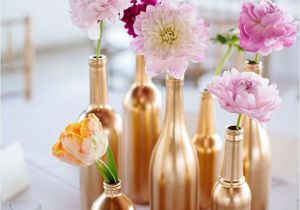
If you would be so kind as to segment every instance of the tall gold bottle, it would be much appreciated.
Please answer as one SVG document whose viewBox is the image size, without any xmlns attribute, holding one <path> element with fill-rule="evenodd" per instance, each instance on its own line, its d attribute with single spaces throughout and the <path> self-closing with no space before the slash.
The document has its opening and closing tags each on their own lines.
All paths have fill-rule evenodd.
<svg viewBox="0 0 300 210">
<path fill-rule="evenodd" d="M 219 178 L 214 187 L 212 194 L 212 210 L 251 210 L 251 194 L 250 189 L 248 185 L 245 180 L 243 173 L 243 131 L 242 127 L 239 131 L 236 130 L 236 126 L 229 126 L 226 131 L 224 157 L 223 165 L 220 177 Z"/>
<path fill-rule="evenodd" d="M 211 209 L 211 194 L 213 187 L 217 180 L 219 176 L 221 170 L 222 158 L 222 142 L 220 138 L 215 131 L 215 120 L 214 99 L 213 95 L 206 90 L 202 92 L 200 112 L 198 127 L 197 132 L 194 136 L 192 140 L 194 146 L 196 150 L 199 162 L 199 178 L 200 188 L 198 202 L 198 209 Z"/>
<path fill-rule="evenodd" d="M 116 161 L 119 173 L 120 173 L 120 159 L 121 137 L 122 123 L 121 118 L 108 104 L 107 82 L 106 69 L 107 58 L 102 54 L 98 61 L 94 56 L 89 57 L 90 77 L 90 104 L 86 110 L 79 117 L 79 121 L 86 117 L 90 113 L 94 113 L 98 117 L 102 124 L 105 133 L 108 137 L 109 141 L 109 144 L 112 149 L 115 156 Z M 81 194 L 82 210 L 90 210 L 92 205 L 95 200 L 103 191 L 103 185 L 102 187 L 103 180 L 99 172 L 95 166 L 91 166 L 86 168 L 80 167 L 80 186 Z"/>
<path fill-rule="evenodd" d="M 252 195 L 252 199 L 251 210 L 268 210 L 269 197 L 271 180 L 271 154 L 270 141 L 267 133 L 265 129 L 261 125 L 258 121 L 253 120 L 247 116 L 243 116 L 241 124 L 245 130 L 244 135 L 244 172 L 246 180 L 250 187 Z M 257 64 L 247 61 L 245 63 L 244 70 L 254 72 L 258 74 L 262 74 L 262 63 Z"/>
<path fill-rule="evenodd" d="M 91 210 L 135 210 L 135 208 L 132 202 L 126 195 L 121 192 L 121 180 L 119 183 L 114 185 L 110 185 L 104 182 L 103 185 L 104 191 L 101 195 L 101 196 L 96 199 L 92 206 Z"/>
<path fill-rule="evenodd" d="M 123 180 L 125 192 L 135 203 L 144 204 L 149 203 L 149 171 L 151 154 L 159 135 L 160 129 L 159 123 L 160 121 L 161 95 L 159 91 L 151 81 L 145 74 L 145 63 L 143 55 L 138 55 L 137 59 L 136 76 L 133 84 L 125 96 L 123 104 L 123 108 L 124 124 L 122 144 L 122 152 Z"/>
<path fill-rule="evenodd" d="M 167 100 L 165 116 L 159 139 L 153 151 L 150 167 L 150 202 L 151 210 L 197 210 L 198 186 L 198 161 L 197 156 L 191 143 L 186 130 L 184 118 L 183 82 L 183 80 L 180 80 L 167 76 L 166 80 L 167 96 Z"/>
</svg>

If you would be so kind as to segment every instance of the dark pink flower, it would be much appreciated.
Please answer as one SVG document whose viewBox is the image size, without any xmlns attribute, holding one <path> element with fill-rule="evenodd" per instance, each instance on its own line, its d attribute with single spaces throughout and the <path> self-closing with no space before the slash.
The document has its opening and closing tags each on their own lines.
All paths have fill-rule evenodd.
<svg viewBox="0 0 300 210">
<path fill-rule="evenodd" d="M 249 52 L 253 52 L 258 53 L 265 56 L 269 54 L 274 50 L 280 50 L 284 47 L 290 47 L 296 42 L 296 38 L 297 32 L 296 33 L 297 24 L 294 20 L 292 16 L 285 11 L 277 4 L 269 0 L 263 0 L 258 3 L 246 0 L 243 5 L 239 20 L 240 38 L 240 44 L 242 48 Z"/>
</svg>

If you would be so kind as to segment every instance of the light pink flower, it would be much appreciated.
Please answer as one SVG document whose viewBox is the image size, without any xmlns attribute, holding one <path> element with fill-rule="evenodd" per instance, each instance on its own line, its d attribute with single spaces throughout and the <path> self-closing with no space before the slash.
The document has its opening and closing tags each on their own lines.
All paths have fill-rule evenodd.
<svg viewBox="0 0 300 210">
<path fill-rule="evenodd" d="M 137 16 L 134 25 L 134 30 L 137 36 L 133 41 L 132 45 L 138 53 L 145 55 L 147 66 L 147 71 L 149 76 L 154 76 L 161 73 L 166 72 L 170 75 L 178 79 L 183 77 L 188 65 L 189 60 L 196 62 L 203 61 L 205 58 L 205 52 L 207 48 L 205 41 L 209 38 L 209 26 L 205 23 L 203 19 L 198 18 L 197 8 L 193 5 L 182 3 L 177 4 L 166 1 L 162 1 L 164 2 L 155 6 L 149 5 L 145 12 L 141 12 L 139 16 Z"/>
<path fill-rule="evenodd" d="M 73 24 L 84 30 L 88 31 L 89 38 L 94 40 L 98 40 L 100 36 L 100 31 L 99 20 L 108 20 L 112 22 L 119 18 L 123 18 L 124 10 L 131 6 L 130 0 L 70 0 L 71 10 L 71 16 Z"/>
<path fill-rule="evenodd" d="M 226 110 L 233 113 L 241 113 L 249 116 L 263 123 L 267 122 L 271 119 L 272 113 L 275 109 L 279 108 L 281 103 L 281 99 L 278 94 L 277 86 L 274 84 L 269 85 L 269 79 L 263 78 L 257 74 L 252 72 L 244 72 L 240 73 L 235 68 L 230 71 L 225 71 L 222 76 L 215 77 L 212 84 L 208 86 L 208 91 L 212 93 L 218 97 L 221 107 Z"/>
<path fill-rule="evenodd" d="M 249 52 L 253 52 L 258 53 L 262 55 L 266 55 L 270 54 L 274 50 L 279 51 L 284 47 L 289 47 L 293 45 L 296 41 L 297 29 L 297 22 L 293 18 L 293 17 L 279 7 L 279 5 L 269 0 L 263 0 L 258 3 L 246 0 L 243 5 L 239 20 L 240 38 L 240 44 L 242 48 Z"/>
</svg>

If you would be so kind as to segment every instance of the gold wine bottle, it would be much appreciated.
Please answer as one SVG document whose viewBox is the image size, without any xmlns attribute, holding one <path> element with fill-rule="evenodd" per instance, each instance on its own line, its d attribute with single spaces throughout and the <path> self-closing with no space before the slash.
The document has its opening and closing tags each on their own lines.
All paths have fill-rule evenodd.
<svg viewBox="0 0 300 210">
<path fill-rule="evenodd" d="M 235 126 L 229 126 L 226 131 L 224 157 L 223 165 L 222 169 L 221 174 L 213 189 L 212 196 L 212 210 L 251 210 L 251 194 L 250 189 L 247 183 L 243 174 L 243 130 L 241 127 L 238 131 Z"/>
<path fill-rule="evenodd" d="M 90 104 L 86 110 L 81 114 L 78 120 L 80 121 L 84 118 L 90 113 L 94 113 L 99 119 L 102 124 L 105 133 L 108 137 L 110 146 L 115 156 L 117 166 L 120 174 L 120 160 L 121 138 L 122 123 L 121 118 L 108 104 L 107 78 L 106 73 L 106 68 L 107 60 L 105 56 L 101 54 L 101 57 L 97 60 L 94 55 L 89 58 L 90 76 Z M 103 191 L 103 180 L 99 172 L 95 166 L 85 167 L 80 167 L 80 185 L 82 208 L 84 210 L 90 210 L 92 205 L 95 200 Z"/>
<path fill-rule="evenodd" d="M 160 124 L 161 95 L 159 91 L 151 81 L 151 79 L 146 76 L 145 69 L 144 55 L 138 55 L 137 58 L 136 74 L 134 82 L 125 96 L 123 106 L 124 125 L 123 129 L 122 150 L 123 181 L 125 193 L 136 203 L 143 204 L 149 204 L 149 170 L 151 154 L 159 135 L 160 129 Z"/>
<path fill-rule="evenodd" d="M 91 210 L 135 210 L 134 204 L 132 202 L 126 195 L 121 192 L 121 180 L 119 183 L 112 185 L 108 184 L 104 182 L 103 184 L 104 192 L 95 201 L 92 206 Z"/>
<path fill-rule="evenodd" d="M 222 155 L 222 142 L 220 138 L 216 133 L 215 128 L 215 117 L 214 100 L 214 96 L 206 90 L 202 91 L 201 102 L 200 113 L 197 132 L 194 136 L 192 140 L 194 147 L 195 147 L 199 162 L 199 180 L 200 186 L 198 204 L 198 209 L 211 209 L 211 194 L 213 187 L 217 180 L 219 176 L 221 169 L 223 156 Z"/>
<path fill-rule="evenodd" d="M 258 121 L 252 119 L 247 116 L 243 116 L 241 124 L 245 130 L 244 135 L 244 172 L 246 180 L 249 185 L 252 195 L 252 199 L 251 210 L 267 210 L 268 208 L 270 190 L 271 178 L 271 154 L 270 141 L 266 130 L 261 125 Z M 254 72 L 261 75 L 262 73 L 263 66 L 261 62 L 258 64 L 250 61 L 246 61 L 244 66 L 244 70 Z"/>
<path fill-rule="evenodd" d="M 163 124 L 159 139 L 153 151 L 150 167 L 150 202 L 151 210 L 196 210 L 197 208 L 198 188 L 198 159 L 187 133 L 185 125 L 184 116 L 183 82 L 184 81 L 168 76 L 166 77 L 167 101 L 165 115 Z"/>
</svg>

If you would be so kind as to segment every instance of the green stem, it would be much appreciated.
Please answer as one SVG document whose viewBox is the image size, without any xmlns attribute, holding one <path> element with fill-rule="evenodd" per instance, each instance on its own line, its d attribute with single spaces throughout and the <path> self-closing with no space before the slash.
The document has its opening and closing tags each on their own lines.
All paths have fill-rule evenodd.
<svg viewBox="0 0 300 210">
<path fill-rule="evenodd" d="M 97 160 L 97 164 L 98 162 L 98 161 L 107 169 L 113 178 L 115 183 L 119 182 L 118 181 L 111 170 L 110 169 L 105 162 L 101 159 Z"/>
<path fill-rule="evenodd" d="M 99 59 L 101 51 L 101 46 L 103 31 L 103 20 L 101 20 L 99 24 L 100 28 L 99 26 L 100 30 L 99 28 L 100 32 L 100 38 L 98 40 L 96 55 L 97 60 Z"/>
<path fill-rule="evenodd" d="M 222 70 L 224 66 L 229 59 L 231 54 L 232 49 L 232 45 L 229 45 L 229 46 L 224 56 L 221 61 L 217 67 L 215 71 L 215 76 L 219 76 L 222 72 Z"/>
<path fill-rule="evenodd" d="M 238 116 L 237 122 L 236 125 L 236 129 L 239 130 L 241 120 L 242 116 L 241 112 Z"/>
<path fill-rule="evenodd" d="M 260 54 L 258 52 L 255 57 L 255 61 L 258 65 L 260 58 Z"/>
</svg>

